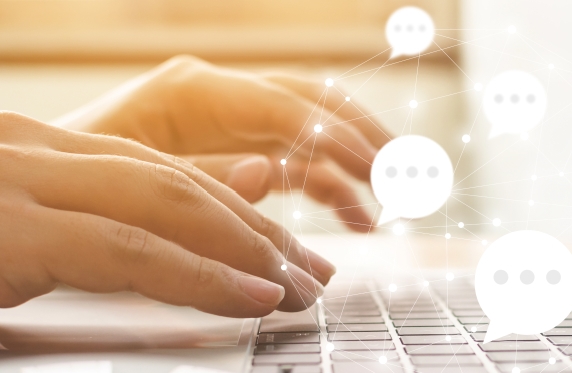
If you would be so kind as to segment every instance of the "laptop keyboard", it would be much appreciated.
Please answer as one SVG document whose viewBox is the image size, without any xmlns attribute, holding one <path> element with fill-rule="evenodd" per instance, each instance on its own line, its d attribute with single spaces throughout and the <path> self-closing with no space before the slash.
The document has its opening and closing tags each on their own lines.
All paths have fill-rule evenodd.
<svg viewBox="0 0 572 373">
<path fill-rule="evenodd" d="M 321 304 L 317 304 L 306 311 L 292 314 L 277 312 L 261 319 L 250 369 L 251 373 L 454 373 L 557 373 L 572 372 L 572 315 L 556 328 L 537 336 L 509 335 L 487 344 L 482 344 L 489 321 L 480 308 L 472 285 L 460 279 L 453 282 L 437 281 L 423 288 L 416 284 L 391 292 L 362 285 L 349 287 L 348 283 L 334 284 L 327 287 Z"/>
</svg>

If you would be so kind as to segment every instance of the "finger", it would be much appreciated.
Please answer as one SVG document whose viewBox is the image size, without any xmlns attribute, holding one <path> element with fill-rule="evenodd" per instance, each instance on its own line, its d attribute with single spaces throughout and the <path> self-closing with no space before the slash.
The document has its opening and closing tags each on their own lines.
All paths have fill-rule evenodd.
<svg viewBox="0 0 572 373">
<path fill-rule="evenodd" d="M 328 96 L 325 102 L 325 107 L 360 130 L 374 147 L 378 149 L 388 142 L 391 138 L 381 124 L 363 108 L 350 99 L 349 101 L 345 100 L 348 95 L 335 85 L 328 89 Z M 323 82 L 318 81 L 283 73 L 271 72 L 263 75 L 265 79 L 281 85 L 290 89 L 305 97 L 311 101 L 318 102 L 323 94 L 325 86 Z"/>
<path fill-rule="evenodd" d="M 212 178 L 191 164 L 179 158 L 153 150 L 135 142 L 116 137 L 78 133 L 58 129 L 50 128 L 52 132 L 56 131 L 56 136 L 52 133 L 46 135 L 53 143 L 54 148 L 64 152 L 90 154 L 120 154 L 140 160 L 164 165 L 182 172 L 228 208 L 256 232 L 268 238 L 274 246 L 286 257 L 285 259 L 310 274 L 323 285 L 327 284 L 336 271 L 335 267 L 325 259 L 303 246 L 283 227 L 262 215 L 248 203 L 244 199 L 240 198 L 227 187 Z"/>
<path fill-rule="evenodd" d="M 273 311 L 284 297 L 284 288 L 271 282 L 236 270 L 218 262 L 196 255 L 170 242 L 139 228 L 122 224 L 112 220 L 88 214 L 43 208 L 38 206 L 27 214 L 26 224 L 19 226 L 18 235 L 22 240 L 18 248 L 35 254 L 28 258 L 32 263 L 35 259 L 41 262 L 51 282 L 39 281 L 38 286 L 45 286 L 49 290 L 54 282 L 61 282 L 80 289 L 92 292 L 112 292 L 131 290 L 154 299 L 176 305 L 190 306 L 209 313 L 232 317 L 260 317 Z"/>
<path fill-rule="evenodd" d="M 254 231 L 234 213 L 181 172 L 169 167 L 119 156 L 73 154 L 50 164 L 47 168 L 44 162 L 37 161 L 42 167 L 28 167 L 27 172 L 32 174 L 30 184 L 43 183 L 43 188 L 31 188 L 30 192 L 41 205 L 52 208 L 86 213 L 101 216 L 129 225 L 138 227 L 179 245 L 194 253 L 228 265 L 239 270 L 282 285 L 286 289 L 286 294 L 278 309 L 292 311 L 306 309 L 323 291 L 322 285 L 314 282 L 312 277 L 292 263 L 287 263 L 288 273 L 279 269 L 286 261 L 269 239 Z M 45 154 L 37 154 L 45 159 L 50 157 Z M 290 276 L 294 277 L 298 283 L 293 282 Z"/>
<path fill-rule="evenodd" d="M 274 173 L 281 175 L 283 171 L 288 173 L 289 187 L 294 188 L 304 188 L 304 192 L 316 200 L 332 207 L 334 211 L 345 225 L 351 229 L 358 232 L 369 232 L 371 229 L 372 219 L 361 204 L 351 185 L 346 182 L 341 174 L 333 167 L 324 162 L 311 162 L 309 170 L 307 162 L 295 159 L 291 159 L 284 167 L 286 171 L 275 169 Z M 273 188 L 282 190 L 283 186 L 281 178 L 274 176 Z M 311 219 L 311 215 L 306 218 Z"/>
<path fill-rule="evenodd" d="M 208 155 L 197 155 L 179 156 L 183 159 L 186 160 L 216 180 L 228 186 L 250 203 L 256 202 L 266 195 L 269 191 L 271 166 L 267 157 L 262 155 L 250 154 L 210 154 Z"/>
</svg>

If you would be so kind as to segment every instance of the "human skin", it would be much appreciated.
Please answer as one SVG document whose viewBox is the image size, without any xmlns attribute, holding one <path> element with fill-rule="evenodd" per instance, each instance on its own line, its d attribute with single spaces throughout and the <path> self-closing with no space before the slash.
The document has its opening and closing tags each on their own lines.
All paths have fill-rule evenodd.
<svg viewBox="0 0 572 373">
<path fill-rule="evenodd" d="M 350 175 L 369 183 L 371 164 L 377 152 L 389 139 L 382 127 L 354 103 L 345 101 L 345 95 L 335 85 L 325 93 L 325 83 L 281 73 L 256 74 L 218 67 L 193 57 L 179 56 L 138 77 L 80 109 L 58 120 L 58 125 L 79 131 L 117 135 L 135 140 L 149 147 L 184 158 L 219 181 L 229 186 L 249 202 L 259 200 L 271 190 L 303 189 L 306 194 L 323 203 L 329 204 L 351 229 L 365 233 L 371 229 L 372 219 L 363 208 L 348 179 Z M 323 124 L 323 132 L 316 135 L 313 130 L 315 122 Z M 288 162 L 284 167 L 278 161 L 286 157 Z"/>
<path fill-rule="evenodd" d="M 184 160 L 123 138 L 77 132 L 48 125 L 15 113 L 0 112 L 0 262 L 0 307 L 13 307 L 52 290 L 60 283 L 91 292 L 133 291 L 157 300 L 177 305 L 190 306 L 209 313 L 233 317 L 261 317 L 275 310 L 300 311 L 313 304 L 335 271 L 334 266 L 304 247 L 283 228 L 263 216 L 232 190 Z M 284 263 L 287 271 L 279 269 Z"/>
</svg>

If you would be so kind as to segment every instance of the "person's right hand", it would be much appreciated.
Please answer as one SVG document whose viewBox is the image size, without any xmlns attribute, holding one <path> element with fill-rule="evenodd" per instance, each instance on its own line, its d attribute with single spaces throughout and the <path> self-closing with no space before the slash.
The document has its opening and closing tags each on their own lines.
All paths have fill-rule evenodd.
<svg viewBox="0 0 572 373">
<path fill-rule="evenodd" d="M 275 310 L 299 311 L 313 304 L 336 269 L 329 262 L 302 246 L 281 227 L 257 213 L 249 204 L 228 188 L 181 159 L 155 151 L 135 142 L 115 137 L 80 133 L 52 127 L 14 113 L 0 112 L 0 250 L 0 307 L 12 307 L 53 290 L 58 283 L 93 292 L 134 291 L 154 299 L 177 305 L 187 305 L 209 313 L 234 317 L 260 317 Z M 284 263 L 287 271 L 279 269 Z"/>
</svg>

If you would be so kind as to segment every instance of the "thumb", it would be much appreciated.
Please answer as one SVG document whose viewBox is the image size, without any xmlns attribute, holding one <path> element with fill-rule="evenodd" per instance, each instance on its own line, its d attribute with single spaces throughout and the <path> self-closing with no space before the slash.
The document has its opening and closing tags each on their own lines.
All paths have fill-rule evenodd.
<svg viewBox="0 0 572 373">
<path fill-rule="evenodd" d="M 269 160 L 266 156 L 257 154 L 211 154 L 207 155 L 192 155 L 179 157 L 188 161 L 218 181 L 226 185 L 237 192 L 240 196 L 249 202 L 256 202 L 266 195 L 270 188 L 271 165 Z"/>
</svg>

